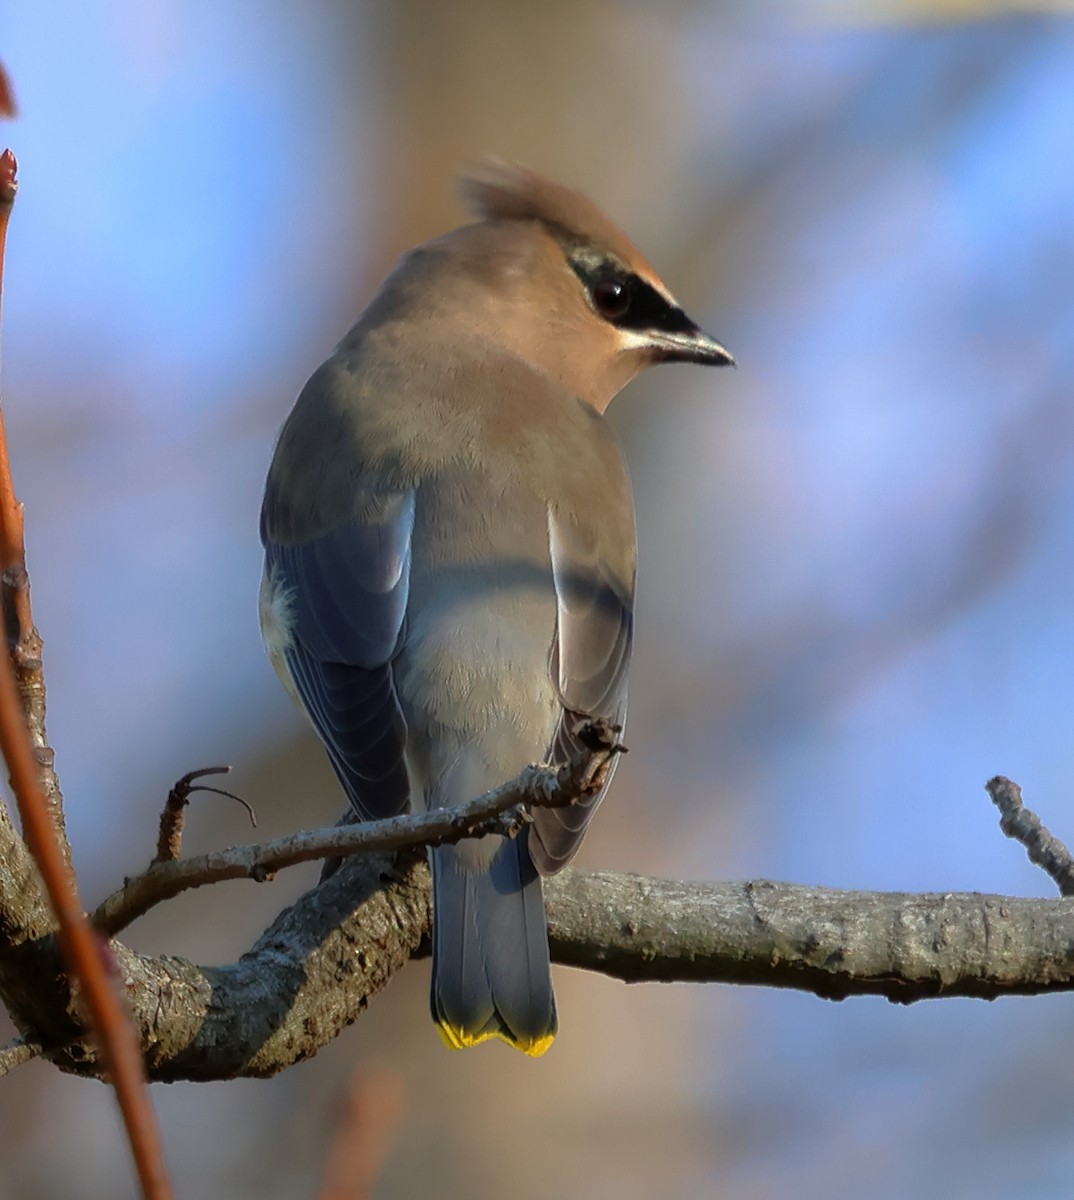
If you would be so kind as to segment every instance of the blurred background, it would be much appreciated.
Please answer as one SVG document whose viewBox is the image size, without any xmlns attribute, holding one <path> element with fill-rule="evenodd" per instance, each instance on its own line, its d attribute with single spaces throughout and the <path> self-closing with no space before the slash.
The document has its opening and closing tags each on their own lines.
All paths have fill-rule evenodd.
<svg viewBox="0 0 1074 1200">
<path fill-rule="evenodd" d="M 1074 27 L 1058 6 L 956 3 L 723 2 L 357 3 L 340 0 L 104 0 L 5 6 L 0 45 L 22 112 L 2 133 L 21 163 L 5 280 L 3 397 L 49 683 L 49 723 L 85 898 L 93 903 L 149 860 L 163 796 L 180 773 L 221 760 L 237 764 L 230 784 L 258 808 L 260 837 L 331 822 L 341 807 L 338 788 L 265 662 L 257 630 L 258 504 L 275 433 L 298 392 L 403 248 L 465 220 L 453 180 L 468 157 L 494 151 L 581 186 L 631 233 L 691 313 L 738 355 L 737 373 L 666 367 L 630 388 L 612 409 L 635 478 L 641 564 L 629 755 L 581 853 L 584 865 L 687 878 L 773 878 L 844 887 L 1050 895 L 1049 884 L 1001 834 L 982 785 L 995 772 L 1011 775 L 1059 836 L 1074 838 L 1074 406 Z M 1074 1011 L 1069 997 L 893 1006 L 724 987 L 625 987 L 591 974 L 558 971 L 562 1033 L 548 1057 L 533 1063 L 497 1045 L 459 1056 L 444 1052 L 426 1015 L 427 962 L 405 971 L 342 1039 L 274 1080 L 154 1088 L 180 1197 L 315 1197 L 349 1093 L 360 1131 L 383 1161 L 375 1195 L 459 1197 L 1012 1198 L 1067 1196 L 1074 1163 Z M 0 1198 L 125 1197 L 134 1188 L 110 1092 L 35 1062 L 0 1082 Z M 312 869 L 182 897 L 129 931 L 138 949 L 230 962 L 317 873 Z M 203 796 L 187 822 L 190 853 L 251 838 L 238 805 Z"/>
</svg>

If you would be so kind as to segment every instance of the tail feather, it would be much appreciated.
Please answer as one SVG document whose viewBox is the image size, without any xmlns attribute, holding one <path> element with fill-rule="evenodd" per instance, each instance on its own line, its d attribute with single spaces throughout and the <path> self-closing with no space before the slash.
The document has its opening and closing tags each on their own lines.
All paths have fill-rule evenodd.
<svg viewBox="0 0 1074 1200">
<path fill-rule="evenodd" d="M 453 845 L 431 851 L 434 887 L 434 917 L 431 998 L 432 1014 L 446 1043 L 453 1047 L 471 1046 L 495 1036 L 533 1056 L 543 1054 L 555 1036 L 557 1025 L 541 882 L 528 852 L 527 830 L 517 839 L 503 839 L 487 867 L 472 866 Z"/>
</svg>

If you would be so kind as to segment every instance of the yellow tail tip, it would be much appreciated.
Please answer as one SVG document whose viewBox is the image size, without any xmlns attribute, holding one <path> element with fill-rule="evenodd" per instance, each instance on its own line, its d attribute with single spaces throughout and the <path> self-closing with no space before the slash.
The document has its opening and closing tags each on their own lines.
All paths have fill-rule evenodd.
<svg viewBox="0 0 1074 1200">
<path fill-rule="evenodd" d="M 448 1048 L 453 1050 L 469 1048 L 497 1037 L 508 1045 L 533 1058 L 542 1056 L 553 1043 L 556 1033 L 555 1029 L 538 1038 L 526 1040 L 519 1039 L 505 1030 L 484 1030 L 476 1035 L 446 1022 L 437 1021 L 436 1026 L 441 1039 Z"/>
</svg>

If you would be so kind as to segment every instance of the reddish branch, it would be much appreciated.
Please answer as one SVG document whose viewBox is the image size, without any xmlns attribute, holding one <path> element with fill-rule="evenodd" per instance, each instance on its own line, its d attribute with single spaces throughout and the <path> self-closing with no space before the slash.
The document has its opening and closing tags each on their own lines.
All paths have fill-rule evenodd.
<svg viewBox="0 0 1074 1200">
<path fill-rule="evenodd" d="M 0 609 L 20 703 L 39 769 L 39 776 L 62 855 L 70 861 L 70 848 L 66 838 L 62 797 L 53 768 L 53 753 L 48 744 L 45 726 L 45 689 L 41 656 L 42 642 L 32 618 L 29 581 L 26 569 L 22 509 L 15 495 L 9 463 L 2 409 L 0 409 L 0 539 L 5 550 L 0 579 Z M 2 285 L 7 226 L 17 192 L 16 160 L 9 148 L 0 157 L 0 281 Z M 0 114 L 10 115 L 14 110 L 9 86 L 0 67 Z"/>
<path fill-rule="evenodd" d="M 31 688 L 43 714 L 44 693 L 40 664 L 40 641 L 33 626 L 25 567 L 22 512 L 14 492 L 3 426 L 0 416 L 0 551 L 2 555 L 4 614 L 11 652 L 0 669 L 0 749 L 9 768 L 11 784 L 21 817 L 24 839 L 32 854 L 57 919 L 60 946 L 73 978 L 77 980 L 105 1068 L 115 1087 L 145 1198 L 167 1200 L 173 1195 L 163 1163 L 158 1130 L 148 1095 L 140 1039 L 122 1003 L 109 944 L 92 928 L 79 901 L 55 794 L 51 806 L 42 783 L 42 763 L 33 745 L 25 687 L 20 695 L 20 674 L 36 677 L 37 688 Z M 7 149 L 0 156 L 0 286 L 2 290 L 3 254 L 8 222 L 17 191 L 15 156 Z"/>
</svg>

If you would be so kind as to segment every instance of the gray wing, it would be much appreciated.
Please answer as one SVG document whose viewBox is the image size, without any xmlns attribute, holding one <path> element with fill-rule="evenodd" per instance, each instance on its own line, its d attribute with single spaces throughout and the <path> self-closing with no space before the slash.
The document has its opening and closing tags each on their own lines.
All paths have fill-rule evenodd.
<svg viewBox="0 0 1074 1200">
<path fill-rule="evenodd" d="M 633 638 L 633 600 L 632 537 L 629 578 L 617 576 L 594 537 L 587 536 L 573 523 L 549 511 L 549 543 L 558 610 L 557 629 L 549 666 L 564 709 L 550 749 L 552 762 L 563 762 L 579 745 L 572 731 L 581 718 L 604 718 L 621 725 L 626 716 L 627 674 Z M 535 811 L 531 853 L 541 874 L 552 874 L 570 861 L 579 846 L 587 825 L 607 788 L 585 802 L 565 808 L 545 808 Z"/>
<path fill-rule="evenodd" d="M 393 685 L 392 660 L 402 642 L 409 587 L 411 546 L 415 504 L 413 491 L 376 494 L 355 510 L 366 514 L 304 541 L 274 540 L 268 502 L 262 514 L 262 531 L 270 588 L 283 596 L 288 618 L 288 637 L 284 657 L 296 691 L 325 748 L 355 810 L 364 820 L 393 815 L 407 807 L 409 782 L 404 763 L 406 728 Z"/>
</svg>

